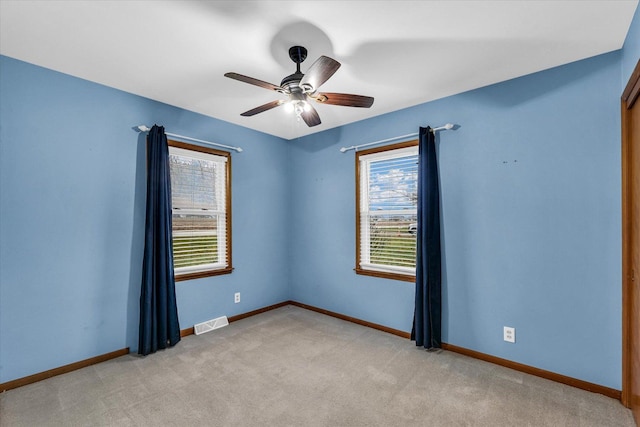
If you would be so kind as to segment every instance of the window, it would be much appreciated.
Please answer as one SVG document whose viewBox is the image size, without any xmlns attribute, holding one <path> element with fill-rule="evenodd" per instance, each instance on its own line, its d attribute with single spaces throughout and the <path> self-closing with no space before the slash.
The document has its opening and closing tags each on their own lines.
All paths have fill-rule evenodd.
<svg viewBox="0 0 640 427">
<path fill-rule="evenodd" d="M 199 146 L 173 141 L 169 141 L 169 156 L 171 181 L 173 244 L 173 258 L 176 281 L 221 274 L 231 273 L 231 185 L 230 181 L 231 159 L 229 153 Z"/>
<path fill-rule="evenodd" d="M 418 151 L 417 140 L 388 146 L 369 149 L 356 153 L 356 187 L 357 191 L 356 240 L 356 273 L 408 281 L 415 281 L 417 210 L 417 191 Z"/>
</svg>

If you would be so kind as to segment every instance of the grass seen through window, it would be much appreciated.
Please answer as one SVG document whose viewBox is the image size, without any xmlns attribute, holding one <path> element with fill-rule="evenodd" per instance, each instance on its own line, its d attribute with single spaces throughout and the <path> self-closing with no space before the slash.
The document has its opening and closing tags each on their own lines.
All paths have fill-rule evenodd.
<svg viewBox="0 0 640 427">
<path fill-rule="evenodd" d="M 214 263 L 218 262 L 218 240 L 216 235 L 203 235 L 201 236 L 173 236 L 174 268 L 185 267 L 197 265 Z"/>
<path fill-rule="evenodd" d="M 409 232 L 409 223 L 404 224 L 385 225 L 372 222 L 370 228 L 370 259 L 373 264 L 389 265 L 403 267 L 415 267 L 416 236 Z"/>
</svg>

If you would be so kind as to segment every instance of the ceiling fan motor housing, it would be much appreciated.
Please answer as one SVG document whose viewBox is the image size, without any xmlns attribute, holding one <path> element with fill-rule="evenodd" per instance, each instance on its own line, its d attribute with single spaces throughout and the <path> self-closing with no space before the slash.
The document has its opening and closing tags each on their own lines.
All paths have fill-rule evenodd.
<svg viewBox="0 0 640 427">
<path fill-rule="evenodd" d="M 289 92 L 294 92 L 296 88 L 300 89 L 299 84 L 304 75 L 304 74 L 300 72 L 295 73 L 290 75 L 284 78 L 281 83 L 281 87 L 286 89 Z"/>
</svg>

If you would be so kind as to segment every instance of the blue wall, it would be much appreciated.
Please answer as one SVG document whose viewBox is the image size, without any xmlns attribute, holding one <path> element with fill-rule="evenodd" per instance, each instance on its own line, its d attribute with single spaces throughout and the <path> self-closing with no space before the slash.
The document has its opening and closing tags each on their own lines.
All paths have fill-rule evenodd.
<svg viewBox="0 0 640 427">
<path fill-rule="evenodd" d="M 623 89 L 628 81 L 640 57 L 640 4 L 636 9 L 632 23 L 627 34 L 625 42 L 622 51 L 622 75 Z"/>
<path fill-rule="evenodd" d="M 341 153 L 338 148 L 418 131 L 416 126 L 454 122 L 462 127 L 440 134 L 438 144 L 441 177 L 444 263 L 444 341 L 478 351 L 617 389 L 621 387 L 620 192 L 620 93 L 639 56 L 640 20 L 637 12 L 623 50 L 378 117 L 288 142 L 234 125 L 4 57 L 0 57 L 0 380 L 5 382 L 126 347 L 136 348 L 145 202 L 144 139 L 130 128 L 139 124 L 163 124 L 169 131 L 243 147 L 245 152 L 233 155 L 233 274 L 177 283 L 181 327 L 222 315 L 230 316 L 291 299 L 409 332 L 413 313 L 414 284 L 355 275 L 355 185 L 353 152 Z M 502 326 L 516 327 L 517 344 L 502 342 Z M 233 292 L 242 292 L 242 304 L 233 304 Z"/>
<path fill-rule="evenodd" d="M 132 130 L 135 125 L 160 123 L 173 132 L 243 147 L 245 152 L 232 155 L 233 274 L 177 283 L 179 318 L 183 328 L 214 317 L 238 314 L 286 300 L 289 296 L 287 263 L 288 255 L 287 226 L 289 173 L 287 144 L 280 139 L 5 57 L 0 57 L 0 219 L 0 383 L 127 347 L 136 350 L 140 277 L 143 245 L 145 192 L 145 151 L 143 137 Z M 233 304 L 233 292 L 242 292 L 242 303 Z M 270 218 L 269 227 L 257 219 Z"/>
<path fill-rule="evenodd" d="M 620 52 L 615 52 L 302 138 L 291 144 L 293 176 L 292 193 L 294 211 L 291 239 L 292 263 L 292 299 L 405 331 L 411 331 L 414 289 L 411 283 L 356 275 L 353 270 L 355 255 L 355 176 L 354 152 L 341 153 L 338 148 L 416 132 L 418 125 L 438 126 L 451 121 L 461 126 L 458 130 L 440 133 L 438 142 L 441 181 L 444 257 L 443 338 L 445 342 L 610 387 L 620 388 L 621 355 L 620 220 L 620 138 L 619 134 Z M 517 344 L 503 342 L 503 325 L 516 327 Z"/>
</svg>

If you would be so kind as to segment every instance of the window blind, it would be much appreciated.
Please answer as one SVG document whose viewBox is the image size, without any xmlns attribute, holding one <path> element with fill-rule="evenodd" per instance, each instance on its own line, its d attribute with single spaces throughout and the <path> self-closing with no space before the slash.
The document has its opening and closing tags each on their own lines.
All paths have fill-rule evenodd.
<svg viewBox="0 0 640 427">
<path fill-rule="evenodd" d="M 415 275 L 415 262 L 417 218 L 417 192 L 418 150 L 416 146 L 364 155 L 359 158 L 360 178 L 360 268 L 364 269 Z"/>
<path fill-rule="evenodd" d="M 227 248 L 226 223 L 227 219 L 226 206 L 226 157 L 169 146 L 173 218 L 173 245 L 174 269 L 176 274 L 202 271 L 227 267 Z"/>
</svg>

